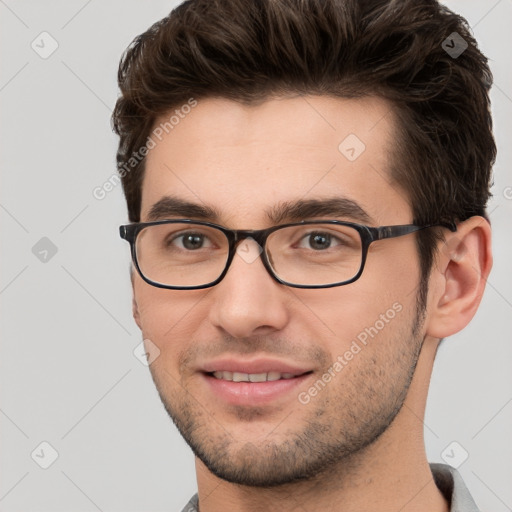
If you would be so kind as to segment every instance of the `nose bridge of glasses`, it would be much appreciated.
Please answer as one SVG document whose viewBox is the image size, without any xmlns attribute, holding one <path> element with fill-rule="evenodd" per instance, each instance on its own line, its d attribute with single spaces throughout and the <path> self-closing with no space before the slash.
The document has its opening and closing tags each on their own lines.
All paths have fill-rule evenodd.
<svg viewBox="0 0 512 512">
<path fill-rule="evenodd" d="M 243 241 L 249 239 L 253 240 L 262 248 L 263 248 L 267 234 L 268 230 L 233 230 L 234 238 L 234 245 L 237 246 Z"/>
<path fill-rule="evenodd" d="M 263 251 L 264 247 L 267 230 L 237 230 L 232 232 L 234 236 L 232 244 L 232 258 L 235 254 L 239 257 L 247 264 L 251 264 L 261 257 L 263 265 L 267 268 L 266 257 Z M 228 261 L 228 266 L 230 266 L 231 261 Z"/>
</svg>

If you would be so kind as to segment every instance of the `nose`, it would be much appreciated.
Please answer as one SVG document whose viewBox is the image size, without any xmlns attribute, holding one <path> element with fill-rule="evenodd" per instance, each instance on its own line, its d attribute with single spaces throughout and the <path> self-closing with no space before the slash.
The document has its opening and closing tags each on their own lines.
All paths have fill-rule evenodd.
<svg viewBox="0 0 512 512">
<path fill-rule="evenodd" d="M 265 268 L 260 256 L 262 248 L 251 238 L 242 240 L 238 245 L 236 253 L 229 269 L 222 281 L 213 288 L 213 304 L 210 310 L 210 322 L 233 337 L 240 338 L 258 335 L 264 335 L 283 329 L 289 320 L 289 314 L 286 306 L 287 296 L 285 286 L 280 284 L 271 277 Z"/>
</svg>

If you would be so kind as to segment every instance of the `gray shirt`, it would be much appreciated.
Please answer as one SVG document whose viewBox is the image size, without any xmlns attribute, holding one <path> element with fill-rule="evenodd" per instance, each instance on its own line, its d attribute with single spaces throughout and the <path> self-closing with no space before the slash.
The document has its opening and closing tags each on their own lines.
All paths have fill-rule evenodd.
<svg viewBox="0 0 512 512">
<path fill-rule="evenodd" d="M 448 465 L 436 463 L 431 463 L 430 466 L 436 484 L 450 505 L 450 512 L 479 512 L 477 507 L 462 479 L 457 470 Z M 198 499 L 198 495 L 195 494 L 181 512 L 199 512 Z"/>
</svg>

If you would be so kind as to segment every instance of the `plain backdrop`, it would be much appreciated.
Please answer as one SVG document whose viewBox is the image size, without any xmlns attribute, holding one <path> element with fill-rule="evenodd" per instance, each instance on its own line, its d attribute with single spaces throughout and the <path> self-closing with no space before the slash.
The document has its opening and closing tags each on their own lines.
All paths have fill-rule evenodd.
<svg viewBox="0 0 512 512">
<path fill-rule="evenodd" d="M 0 510 L 4 512 L 179 511 L 196 490 L 193 456 L 162 408 L 148 370 L 132 353 L 142 338 L 131 316 L 128 245 L 118 237 L 117 226 L 127 220 L 121 187 L 116 187 L 101 201 L 92 192 L 115 172 L 116 138 L 110 128 L 110 115 L 118 93 L 116 77 L 119 57 L 132 39 L 176 6 L 173 1 L 97 0 L 34 1 L 0 0 L 1 69 L 0 74 L 1 130 L 0 135 L 2 179 L 0 193 L 1 251 L 0 298 L 2 308 L 0 374 L 1 477 L 0 482 Z M 480 310 L 467 329 L 442 343 L 435 366 L 425 421 L 425 436 L 429 460 L 441 462 L 444 451 L 466 459 L 458 468 L 477 503 L 484 510 L 503 512 L 512 510 L 512 347 L 510 342 L 512 322 L 511 236 L 512 202 L 511 144 L 512 80 L 510 63 L 512 0 L 452 0 L 447 5 L 467 18 L 484 53 L 489 57 L 495 80 L 492 96 L 495 130 L 499 151 L 490 210 L 494 233 L 495 263 Z"/>
</svg>

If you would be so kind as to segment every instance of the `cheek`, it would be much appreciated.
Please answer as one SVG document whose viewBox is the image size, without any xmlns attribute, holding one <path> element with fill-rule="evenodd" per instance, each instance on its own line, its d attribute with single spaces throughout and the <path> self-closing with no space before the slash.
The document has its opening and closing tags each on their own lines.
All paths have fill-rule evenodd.
<svg viewBox="0 0 512 512">
<path fill-rule="evenodd" d="M 380 304 L 385 307 L 387 303 L 398 301 L 404 305 L 410 301 L 411 297 L 415 299 L 420 281 L 420 263 L 414 235 L 384 240 L 374 243 L 370 248 L 362 278 L 356 283 L 360 288 L 356 292 L 361 291 L 366 297 L 370 304 Z"/>
<path fill-rule="evenodd" d="M 138 310 L 143 337 L 150 340 L 157 345 L 163 355 L 169 356 L 185 349 L 182 345 L 192 338 L 199 325 L 198 316 L 205 290 L 187 291 L 177 291 L 161 289 L 150 286 L 138 279 L 134 284 L 134 295 Z M 166 360 L 173 359 L 165 356 Z M 201 318 L 206 317 L 202 314 Z"/>
<path fill-rule="evenodd" d="M 329 351 L 333 360 L 351 348 L 354 342 L 361 347 L 367 346 L 371 341 L 393 339 L 397 331 L 401 329 L 404 324 L 409 322 L 414 310 L 415 299 L 409 297 L 406 302 L 401 295 L 389 292 L 383 295 L 349 293 L 348 289 L 346 294 L 339 293 L 326 296 L 319 300 L 310 300 L 306 297 L 302 300 L 317 317 L 315 323 L 325 335 L 330 346 Z M 300 314 L 297 313 L 296 318 L 302 318 L 303 325 L 298 329 L 306 332 L 311 332 L 312 324 L 308 323 L 304 313 Z"/>
<path fill-rule="evenodd" d="M 344 286 L 321 290 L 316 293 L 303 294 L 301 299 L 314 313 L 327 334 L 334 335 L 337 350 L 344 348 L 356 339 L 367 341 L 377 338 L 393 337 L 393 333 L 412 318 L 415 312 L 420 272 L 417 258 L 414 247 L 409 247 L 407 251 L 399 249 L 385 252 L 379 249 L 369 255 L 363 274 L 356 282 Z"/>
</svg>

